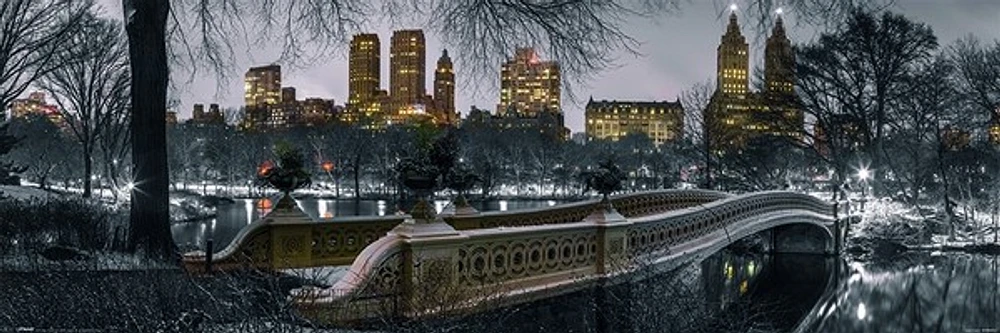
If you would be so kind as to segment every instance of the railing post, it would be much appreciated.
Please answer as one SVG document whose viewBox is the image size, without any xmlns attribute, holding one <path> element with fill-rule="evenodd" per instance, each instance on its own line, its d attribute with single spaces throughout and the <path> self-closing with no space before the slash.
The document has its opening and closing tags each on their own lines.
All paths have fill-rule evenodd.
<svg viewBox="0 0 1000 333">
<path fill-rule="evenodd" d="M 595 271 L 599 274 L 607 274 L 619 270 L 625 269 L 629 263 L 625 260 L 631 259 L 628 256 L 629 251 L 628 246 L 628 227 L 630 223 L 628 220 L 616 211 L 608 200 L 604 200 L 593 213 L 583 220 L 597 225 L 597 239 L 596 243 L 598 250 Z"/>
</svg>

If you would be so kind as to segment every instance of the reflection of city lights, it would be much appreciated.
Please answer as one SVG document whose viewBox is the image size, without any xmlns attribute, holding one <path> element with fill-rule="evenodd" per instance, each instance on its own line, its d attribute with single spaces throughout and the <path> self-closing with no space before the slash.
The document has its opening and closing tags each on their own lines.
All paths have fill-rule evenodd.
<svg viewBox="0 0 1000 333">
<path fill-rule="evenodd" d="M 380 200 L 377 202 L 378 216 L 384 216 L 385 214 L 386 207 L 386 203 L 384 200 Z"/>
<path fill-rule="evenodd" d="M 748 290 L 748 282 L 747 280 L 743 280 L 740 284 L 739 286 L 739 290 L 740 294 L 746 294 L 746 293 Z"/>
<path fill-rule="evenodd" d="M 253 221 L 253 200 L 247 199 L 245 202 L 245 207 L 247 222 L 247 224 L 251 224 Z"/>
<path fill-rule="evenodd" d="M 727 261 L 724 265 L 724 273 L 726 277 L 727 281 L 732 280 L 735 275 L 735 271 L 732 265 Z"/>
<path fill-rule="evenodd" d="M 556 205 L 556 202 L 551 200 L 550 200 L 547 202 L 548 206 L 552 206 Z"/>
<path fill-rule="evenodd" d="M 270 209 L 272 206 L 272 201 L 268 198 L 264 198 L 258 202 L 258 208 L 265 209 Z"/>
<path fill-rule="evenodd" d="M 326 200 L 318 200 L 318 208 L 319 216 L 324 219 L 334 218 L 333 217 L 333 213 L 329 210 L 328 205 L 328 201 Z"/>
<path fill-rule="evenodd" d="M 500 212 L 501 211 L 507 211 L 508 207 L 508 202 L 505 200 L 501 200 L 499 203 Z"/>
<path fill-rule="evenodd" d="M 747 273 L 752 276 L 753 275 L 757 272 L 756 271 L 757 268 L 754 261 L 752 260 L 748 262 L 747 267 Z"/>
</svg>

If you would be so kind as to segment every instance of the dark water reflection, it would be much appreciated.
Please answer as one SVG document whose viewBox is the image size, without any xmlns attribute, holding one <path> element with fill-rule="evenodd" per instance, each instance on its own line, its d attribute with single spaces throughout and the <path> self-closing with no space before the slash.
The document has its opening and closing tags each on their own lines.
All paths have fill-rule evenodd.
<svg viewBox="0 0 1000 333">
<path fill-rule="evenodd" d="M 209 236 L 212 235 L 217 250 L 226 246 L 245 227 L 270 211 L 276 199 L 236 199 L 235 203 L 218 207 L 216 218 L 197 222 L 176 224 L 171 227 L 175 242 L 183 249 L 203 249 Z M 353 216 L 382 216 L 395 214 L 400 209 L 395 202 L 382 200 L 359 200 L 301 199 L 297 201 L 300 208 L 314 219 Z M 555 205 L 556 201 L 526 200 L 498 200 L 486 202 L 472 202 L 471 204 L 481 211 L 502 211 L 544 207 Z M 439 212 L 448 204 L 446 200 L 437 200 L 434 205 Z"/>
<path fill-rule="evenodd" d="M 958 254 L 933 255 L 924 253 L 907 255 L 880 263 L 852 264 L 844 279 L 832 292 L 828 293 L 803 325 L 802 331 L 809 332 L 1000 332 L 1000 261 L 997 256 Z"/>
</svg>

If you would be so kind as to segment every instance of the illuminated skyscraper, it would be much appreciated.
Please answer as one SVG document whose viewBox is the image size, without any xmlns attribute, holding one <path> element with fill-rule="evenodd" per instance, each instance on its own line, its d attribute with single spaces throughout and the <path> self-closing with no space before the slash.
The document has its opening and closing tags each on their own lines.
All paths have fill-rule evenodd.
<svg viewBox="0 0 1000 333">
<path fill-rule="evenodd" d="M 437 61 L 437 67 L 435 71 L 434 86 L 434 94 L 435 106 L 434 108 L 436 120 L 440 123 L 450 124 L 454 125 L 458 120 L 457 114 L 455 108 L 455 77 L 451 60 L 446 49 Z"/>
<path fill-rule="evenodd" d="M 501 116 L 505 116 L 513 107 L 519 113 L 525 116 L 533 117 L 543 110 L 561 113 L 560 97 L 561 91 L 560 73 L 558 63 L 554 61 L 542 61 L 533 48 L 518 48 L 514 58 L 503 64 L 501 72 L 501 85 L 500 102 L 497 108 L 497 113 Z"/>
<path fill-rule="evenodd" d="M 245 104 L 247 108 L 252 108 L 265 105 L 271 105 L 278 104 L 281 100 L 281 69 L 279 65 L 271 65 L 267 66 L 250 68 L 245 75 Z"/>
<path fill-rule="evenodd" d="M 380 88 L 380 71 L 381 67 L 380 54 L 380 42 L 377 34 L 358 34 L 353 37 L 350 47 L 349 62 L 349 91 L 348 104 L 354 110 L 365 109 Z"/>
<path fill-rule="evenodd" d="M 748 45 L 743 35 L 741 34 L 735 11 L 733 11 L 729 17 L 729 22 L 725 33 L 722 37 L 721 42 L 717 49 L 717 89 L 726 94 L 732 94 L 739 95 L 748 93 L 748 72 L 749 66 Z"/>
<path fill-rule="evenodd" d="M 395 106 L 393 112 L 400 112 L 400 110 L 413 108 L 426 94 L 426 48 L 423 30 L 400 30 L 394 32 L 391 38 L 390 53 L 390 87 L 389 94 Z"/>
<path fill-rule="evenodd" d="M 766 92 L 775 95 L 780 95 L 791 96 L 794 90 L 794 70 L 795 58 L 792 46 L 790 41 L 786 36 L 781 16 L 778 16 L 771 35 L 767 40 L 765 48 L 765 85 Z"/>
</svg>

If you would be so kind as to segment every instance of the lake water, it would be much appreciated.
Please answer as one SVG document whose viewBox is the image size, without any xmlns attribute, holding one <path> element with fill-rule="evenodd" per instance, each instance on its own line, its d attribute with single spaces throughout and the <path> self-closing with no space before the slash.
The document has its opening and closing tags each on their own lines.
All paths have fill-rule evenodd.
<svg viewBox="0 0 1000 333">
<path fill-rule="evenodd" d="M 803 324 L 804 332 L 1000 332 L 1000 257 L 993 255 L 979 255 L 956 253 L 941 254 L 935 253 L 911 253 L 866 264 L 855 263 L 850 265 L 840 282 L 827 293 Z"/>
<path fill-rule="evenodd" d="M 175 241 L 181 249 L 204 249 L 208 237 L 212 236 L 216 252 L 228 245 L 240 230 L 270 211 L 276 199 L 266 198 L 262 199 L 236 199 L 234 204 L 218 206 L 216 218 L 196 222 L 173 224 L 172 231 Z M 300 208 L 314 219 L 353 216 L 379 216 L 392 215 L 400 210 L 394 202 L 382 200 L 361 200 L 301 199 L 296 201 Z M 497 200 L 486 202 L 472 202 L 471 204 L 481 211 L 503 211 L 552 206 L 558 203 L 556 201 L 534 200 Z M 439 211 L 447 206 L 448 200 L 435 200 L 435 208 Z"/>
</svg>

